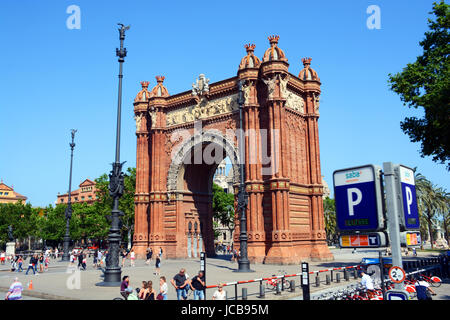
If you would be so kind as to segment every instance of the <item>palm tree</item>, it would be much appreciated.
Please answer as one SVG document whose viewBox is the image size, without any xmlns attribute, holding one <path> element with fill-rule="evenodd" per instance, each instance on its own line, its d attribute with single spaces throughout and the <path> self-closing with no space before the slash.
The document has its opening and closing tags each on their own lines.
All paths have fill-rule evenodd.
<svg viewBox="0 0 450 320">
<path fill-rule="evenodd" d="M 428 228 L 428 232 L 430 239 L 432 249 L 433 247 L 434 239 L 433 228 L 433 224 L 437 223 L 439 216 L 443 217 L 448 216 L 448 194 L 441 188 L 439 188 L 431 183 L 427 178 L 418 172 L 415 177 L 418 206 L 421 223 L 421 225 Z M 421 232 L 426 231 L 421 228 Z"/>
</svg>

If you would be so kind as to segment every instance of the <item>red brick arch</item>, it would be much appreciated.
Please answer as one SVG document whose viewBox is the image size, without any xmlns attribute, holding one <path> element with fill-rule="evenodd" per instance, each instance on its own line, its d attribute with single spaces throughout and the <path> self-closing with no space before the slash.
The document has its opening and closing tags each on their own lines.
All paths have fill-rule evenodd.
<svg viewBox="0 0 450 320">
<path fill-rule="evenodd" d="M 318 128 L 320 83 L 317 73 L 310 68 L 311 59 L 303 61 L 305 66 L 298 77 L 288 71 L 289 65 L 283 51 L 277 47 L 278 37 L 270 37 L 271 46 L 261 62 L 253 53 L 254 45 L 246 45 L 247 55 L 241 62 L 237 76 L 210 84 L 204 75 L 200 76 L 192 90 L 170 95 L 163 84 L 164 77 L 158 77 L 158 83 L 150 93 L 144 85 L 134 101 L 137 142 L 137 165 L 135 207 L 135 233 L 133 247 L 141 257 L 149 246 L 156 250 L 162 247 L 167 258 L 182 258 L 198 256 L 201 250 L 213 255 L 211 192 L 212 177 L 221 158 L 229 155 L 235 172 L 235 185 L 239 182 L 238 164 L 240 159 L 245 163 L 245 184 L 249 197 L 247 212 L 248 250 L 249 260 L 258 263 L 298 263 L 305 259 L 333 259 L 326 244 L 322 197 L 323 187 L 321 178 Z M 243 128 L 245 135 L 245 154 L 240 156 L 236 129 L 239 129 L 239 81 L 243 84 Z M 209 152 L 219 155 L 216 164 L 200 156 L 200 162 L 186 160 L 195 158 L 196 150 L 201 153 Z M 235 230 L 234 245 L 238 248 L 239 222 Z M 315 77 L 305 77 L 301 75 L 314 73 Z M 201 131 L 195 128 L 201 122 Z"/>
</svg>

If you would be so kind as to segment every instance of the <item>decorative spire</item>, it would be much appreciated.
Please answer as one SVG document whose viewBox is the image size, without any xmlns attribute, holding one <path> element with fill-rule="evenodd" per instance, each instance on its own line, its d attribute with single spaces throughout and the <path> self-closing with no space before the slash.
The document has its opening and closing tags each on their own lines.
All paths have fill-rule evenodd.
<svg viewBox="0 0 450 320">
<path fill-rule="evenodd" d="M 284 52 L 278 46 L 278 42 L 280 37 L 277 35 L 272 35 L 268 37 L 269 43 L 270 41 L 270 46 L 266 51 L 263 57 L 263 62 L 278 60 L 281 61 L 286 61 L 287 63 L 287 59 L 285 56 Z"/>
<path fill-rule="evenodd" d="M 141 81 L 140 83 L 142 87 L 142 89 L 147 89 L 149 85 L 150 82 L 148 81 Z"/>
<path fill-rule="evenodd" d="M 279 39 L 279 36 L 277 35 L 271 35 L 273 36 L 269 36 L 268 39 L 271 45 L 273 46 L 277 44 Z"/>
<path fill-rule="evenodd" d="M 256 46 L 254 45 L 256 44 L 247 44 L 244 46 L 248 54 L 253 53 Z"/>
<path fill-rule="evenodd" d="M 304 57 L 306 58 L 302 58 L 302 62 L 304 66 L 304 68 L 300 71 L 299 76 L 300 79 L 305 80 L 311 80 L 320 81 L 320 79 L 318 76 L 316 71 L 310 67 L 310 66 L 312 59 L 313 58 L 308 58 Z"/>
<path fill-rule="evenodd" d="M 309 67 L 311 63 L 312 59 L 313 58 L 308 57 L 310 58 L 302 58 L 302 61 L 305 68 Z"/>
<path fill-rule="evenodd" d="M 245 44 L 244 46 L 247 52 L 247 55 L 241 59 L 241 62 L 239 66 L 239 70 L 246 68 L 257 68 L 260 66 L 260 62 L 259 58 L 254 55 L 255 44 L 252 44 L 248 43 L 250 44 Z"/>
<path fill-rule="evenodd" d="M 156 86 L 153 88 L 150 94 L 150 97 L 168 97 L 169 95 L 168 91 L 163 84 L 164 80 L 165 80 L 165 76 L 159 75 L 155 77 L 157 82 Z"/>
</svg>

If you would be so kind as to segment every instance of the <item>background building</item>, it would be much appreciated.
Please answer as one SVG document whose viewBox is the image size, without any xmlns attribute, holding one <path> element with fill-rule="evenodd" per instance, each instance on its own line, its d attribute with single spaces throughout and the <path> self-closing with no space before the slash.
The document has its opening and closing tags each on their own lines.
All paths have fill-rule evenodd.
<svg viewBox="0 0 450 320">
<path fill-rule="evenodd" d="M 15 203 L 19 201 L 20 199 L 24 204 L 26 201 L 27 199 L 28 198 L 14 191 L 13 187 L 10 187 L 5 184 L 1 180 L 0 185 L 0 203 Z"/>
<path fill-rule="evenodd" d="M 79 189 L 77 189 L 71 192 L 71 203 L 81 203 L 85 202 L 90 204 L 97 200 L 96 190 L 96 183 L 90 179 L 86 179 L 79 185 Z M 68 193 L 60 195 L 58 193 L 56 204 L 64 203 L 68 203 Z"/>
</svg>

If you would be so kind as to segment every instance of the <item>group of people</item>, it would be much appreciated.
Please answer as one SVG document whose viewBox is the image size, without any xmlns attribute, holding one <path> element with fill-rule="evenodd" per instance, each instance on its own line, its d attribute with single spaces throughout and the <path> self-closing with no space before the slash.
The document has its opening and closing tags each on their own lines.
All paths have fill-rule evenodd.
<svg viewBox="0 0 450 320">
<path fill-rule="evenodd" d="M 192 289 L 194 300 L 204 300 L 206 287 L 205 276 L 203 271 L 199 271 L 191 280 L 183 267 L 170 281 L 171 284 L 176 291 L 177 296 L 177 300 L 187 300 Z M 169 287 L 165 276 L 160 276 L 159 281 L 159 291 L 157 294 L 152 281 L 142 281 L 142 285 L 141 288 L 137 289 L 135 295 L 132 287 L 130 285 L 130 281 L 129 276 L 124 276 L 120 288 L 120 292 L 123 297 L 128 300 L 132 299 L 137 300 L 168 300 L 168 293 Z M 219 284 L 217 291 L 213 295 L 212 300 L 226 300 L 226 293 L 223 289 L 223 285 Z"/>
<path fill-rule="evenodd" d="M 28 262 L 28 266 L 26 272 L 26 276 L 32 270 L 34 275 L 48 271 L 49 266 L 50 262 L 50 256 L 44 253 L 39 254 L 35 254 L 30 256 Z M 15 255 L 11 260 L 11 272 L 24 272 L 23 266 L 26 260 L 26 256 L 20 255 Z"/>
<path fill-rule="evenodd" d="M 414 284 L 416 291 L 418 300 L 432 300 L 432 296 L 437 294 L 433 291 L 428 282 L 426 282 L 422 276 L 418 276 Z M 361 280 L 361 284 L 365 287 L 369 294 L 369 295 L 373 295 L 374 289 L 375 291 L 373 278 L 363 270 L 361 270 L 360 273 Z"/>
</svg>

